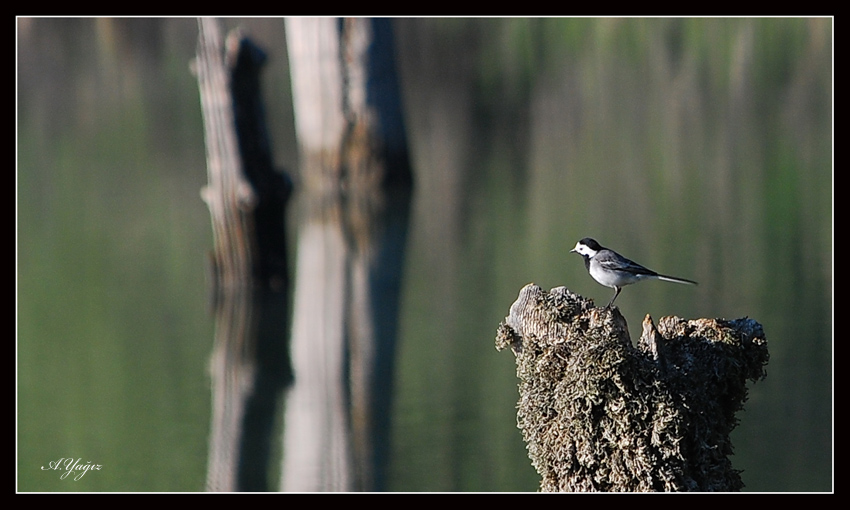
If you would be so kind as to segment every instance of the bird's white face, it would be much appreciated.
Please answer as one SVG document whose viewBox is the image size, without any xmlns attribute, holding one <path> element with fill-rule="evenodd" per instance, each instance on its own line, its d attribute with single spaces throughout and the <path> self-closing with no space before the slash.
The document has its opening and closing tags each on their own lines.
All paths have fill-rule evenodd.
<svg viewBox="0 0 850 510">
<path fill-rule="evenodd" d="M 575 245 L 575 248 L 570 251 L 576 252 L 583 256 L 594 257 L 597 251 L 592 249 L 580 241 Z"/>
</svg>

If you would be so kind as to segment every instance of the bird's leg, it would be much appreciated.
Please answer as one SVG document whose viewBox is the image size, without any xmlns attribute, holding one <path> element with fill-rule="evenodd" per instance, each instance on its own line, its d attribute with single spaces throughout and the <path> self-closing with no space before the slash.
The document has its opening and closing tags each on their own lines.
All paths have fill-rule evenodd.
<svg viewBox="0 0 850 510">
<path fill-rule="evenodd" d="M 614 287 L 615 289 L 615 293 L 614 295 L 608 304 L 605 308 L 608 309 L 610 308 L 622 289 L 622 287 Z"/>
</svg>

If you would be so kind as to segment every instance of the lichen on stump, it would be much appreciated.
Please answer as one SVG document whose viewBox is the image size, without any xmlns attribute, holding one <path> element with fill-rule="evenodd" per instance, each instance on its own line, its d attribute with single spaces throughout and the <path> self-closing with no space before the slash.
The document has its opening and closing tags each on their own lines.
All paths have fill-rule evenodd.
<svg viewBox="0 0 850 510">
<path fill-rule="evenodd" d="M 561 287 L 546 292 L 531 283 L 523 288 L 497 333 L 496 349 L 512 348 L 516 358 L 520 397 L 517 417 L 532 463 L 542 478 L 541 491 L 739 491 L 743 486 L 739 471 L 732 469 L 730 433 L 737 424 L 736 413 L 747 399 L 747 380 L 762 380 L 769 356 L 763 329 L 758 322 L 745 318 L 736 320 L 661 318 L 656 328 L 648 314 L 644 320 L 642 335 L 635 348 L 630 341 L 627 324 L 618 309 L 594 308 L 592 302 Z"/>
</svg>

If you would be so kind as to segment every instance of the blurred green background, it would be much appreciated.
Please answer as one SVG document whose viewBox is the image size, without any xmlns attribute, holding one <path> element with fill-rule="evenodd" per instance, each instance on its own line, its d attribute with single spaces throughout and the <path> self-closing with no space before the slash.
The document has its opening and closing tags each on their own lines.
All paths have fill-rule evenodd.
<svg viewBox="0 0 850 510">
<path fill-rule="evenodd" d="M 528 459 L 516 423 L 517 382 L 511 353 L 494 351 L 495 330 L 523 285 L 532 281 L 546 289 L 563 285 L 604 305 L 612 292 L 590 280 L 579 257 L 566 252 L 587 235 L 659 271 L 700 281 L 697 288 L 653 282 L 626 288 L 617 302 L 636 340 L 644 314 L 757 319 L 764 326 L 771 354 L 767 379 L 754 385 L 736 431 L 734 463 L 750 491 L 832 491 L 832 449 L 833 19 L 420 18 L 395 20 L 397 55 L 416 182 L 403 284 L 388 489 L 395 491 L 535 491 L 539 480 Z M 188 69 L 198 39 L 196 19 L 17 19 L 17 490 L 22 491 L 203 491 L 211 408 L 208 365 L 213 334 L 204 263 L 212 242 L 209 214 L 198 193 L 207 180 L 198 84 Z M 224 19 L 225 28 L 240 26 L 271 56 L 263 81 L 277 164 L 298 174 L 283 19 Z M 65 456 L 103 465 L 76 482 L 40 467 Z"/>
</svg>

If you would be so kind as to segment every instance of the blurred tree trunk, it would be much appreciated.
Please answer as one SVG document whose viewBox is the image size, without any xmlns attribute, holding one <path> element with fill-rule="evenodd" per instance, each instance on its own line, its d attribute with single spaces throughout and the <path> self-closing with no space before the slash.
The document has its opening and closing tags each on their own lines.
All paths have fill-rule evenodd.
<svg viewBox="0 0 850 510">
<path fill-rule="evenodd" d="M 384 19 L 287 18 L 286 26 L 296 127 L 300 153 L 301 213 L 298 241 L 292 335 L 292 353 L 296 379 L 288 394 L 285 422 L 284 455 L 281 484 L 282 490 L 305 491 L 340 490 L 381 490 L 384 478 L 401 271 L 406 237 L 412 182 L 395 65 L 391 21 Z"/>
<path fill-rule="evenodd" d="M 194 65 L 199 84 L 207 150 L 208 184 L 201 193 L 210 210 L 214 237 L 211 278 L 216 330 L 210 367 L 213 385 L 213 413 L 209 451 L 207 489 L 215 491 L 267 490 L 267 473 L 275 411 L 282 389 L 292 378 L 287 345 L 287 296 L 289 291 L 284 214 L 291 192 L 291 185 L 287 177 L 273 168 L 259 84 L 259 75 L 265 60 L 263 52 L 236 31 L 224 41 L 217 19 L 199 19 L 198 55 Z"/>
</svg>

